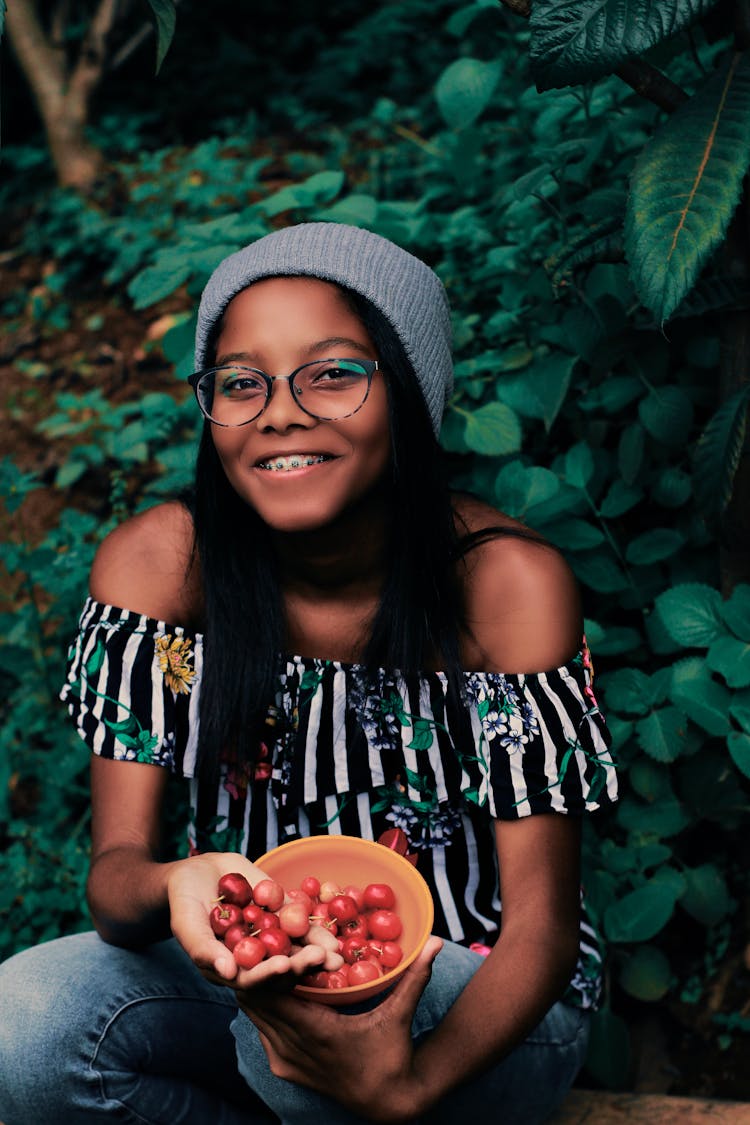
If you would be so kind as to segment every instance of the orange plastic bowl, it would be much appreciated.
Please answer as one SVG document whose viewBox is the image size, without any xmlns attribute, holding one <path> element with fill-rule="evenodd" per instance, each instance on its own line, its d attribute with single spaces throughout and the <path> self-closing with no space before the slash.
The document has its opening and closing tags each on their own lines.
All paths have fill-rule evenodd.
<svg viewBox="0 0 750 1125">
<path fill-rule="evenodd" d="M 432 930 L 434 911 L 431 894 L 425 880 L 412 864 L 394 851 L 381 844 L 351 836 L 308 836 L 282 845 L 255 860 L 256 865 L 288 890 L 297 887 L 305 876 L 313 875 L 322 882 L 328 880 L 343 886 L 352 884 L 363 888 L 371 883 L 381 882 L 390 884 L 396 897 L 395 909 L 402 921 L 403 931 L 398 940 L 405 954 L 400 964 L 374 981 L 339 989 L 320 989 L 302 985 L 296 986 L 295 993 L 301 997 L 336 1006 L 349 1005 L 376 995 L 393 985 L 419 954 Z"/>
</svg>

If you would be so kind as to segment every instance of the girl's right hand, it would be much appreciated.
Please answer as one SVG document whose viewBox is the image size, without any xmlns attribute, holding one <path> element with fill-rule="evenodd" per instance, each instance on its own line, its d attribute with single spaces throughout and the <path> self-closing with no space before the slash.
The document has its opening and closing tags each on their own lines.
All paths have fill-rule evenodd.
<svg viewBox="0 0 750 1125">
<path fill-rule="evenodd" d="M 252 886 L 267 876 L 262 870 L 238 853 L 205 853 L 173 864 L 167 882 L 171 928 L 175 937 L 203 975 L 214 983 L 229 985 L 234 989 L 246 990 L 280 977 L 287 978 L 289 988 L 296 984 L 299 977 L 324 965 L 326 952 L 318 946 L 308 945 L 290 957 L 272 956 L 251 970 L 239 969 L 230 950 L 216 937 L 210 925 L 209 914 L 217 900 L 217 885 L 222 875 L 235 871 L 243 873 Z"/>
</svg>

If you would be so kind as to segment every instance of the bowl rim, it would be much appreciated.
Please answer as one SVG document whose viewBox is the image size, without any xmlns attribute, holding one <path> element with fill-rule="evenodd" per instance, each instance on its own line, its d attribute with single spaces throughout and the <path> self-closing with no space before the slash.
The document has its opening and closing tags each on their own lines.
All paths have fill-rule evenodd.
<svg viewBox="0 0 750 1125">
<path fill-rule="evenodd" d="M 374 981 L 344 987 L 331 992 L 331 996 L 336 995 L 338 1003 L 350 1000 L 364 999 L 386 989 L 400 978 L 417 958 L 431 933 L 434 921 L 434 903 L 428 884 L 419 870 L 404 857 L 387 846 L 366 838 L 341 834 L 323 834 L 296 838 L 278 845 L 253 861 L 256 866 L 262 869 L 264 862 L 279 855 L 301 850 L 312 841 L 325 848 L 339 845 L 343 841 L 369 852 L 374 847 L 389 853 L 391 858 L 386 861 L 404 865 L 411 878 L 416 876 L 417 882 L 422 884 L 427 911 L 427 917 L 412 951 L 396 966 Z M 294 986 L 294 993 L 302 997 L 320 1000 L 321 994 L 326 994 L 326 990 L 299 984 Z"/>
</svg>

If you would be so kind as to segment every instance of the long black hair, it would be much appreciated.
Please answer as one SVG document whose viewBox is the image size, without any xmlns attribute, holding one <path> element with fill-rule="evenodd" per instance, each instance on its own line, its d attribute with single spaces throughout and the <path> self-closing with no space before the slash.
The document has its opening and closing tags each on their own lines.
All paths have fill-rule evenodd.
<svg viewBox="0 0 750 1125">
<path fill-rule="evenodd" d="M 411 363 L 393 327 L 371 303 L 359 295 L 343 289 L 344 297 L 359 317 L 373 343 L 386 376 L 391 440 L 385 580 L 362 662 L 410 673 L 439 665 L 455 684 L 460 676 L 459 637 L 464 615 L 455 562 L 463 552 L 458 542 L 445 462 Z M 273 542 L 267 527 L 254 510 L 241 500 L 227 479 L 214 446 L 209 423 L 205 421 L 198 454 L 192 507 L 205 602 L 205 639 L 200 701 L 199 767 L 213 773 L 226 754 L 239 761 L 252 761 L 273 694 L 285 633 L 284 609 Z"/>
</svg>

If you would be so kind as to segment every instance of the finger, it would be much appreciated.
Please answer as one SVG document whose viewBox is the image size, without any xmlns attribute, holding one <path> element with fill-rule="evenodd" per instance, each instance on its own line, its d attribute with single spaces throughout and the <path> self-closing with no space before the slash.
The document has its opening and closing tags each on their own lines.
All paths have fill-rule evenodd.
<svg viewBox="0 0 750 1125">
<path fill-rule="evenodd" d="M 442 939 L 434 936 L 430 936 L 414 962 L 408 967 L 390 995 L 384 1002 L 389 1004 L 403 1014 L 407 1014 L 410 1019 L 431 977 L 433 963 L 443 947 Z"/>
<path fill-rule="evenodd" d="M 215 973 L 221 982 L 233 980 L 237 974 L 237 966 L 231 952 L 216 936 L 211 928 L 205 906 L 200 900 L 185 896 L 180 898 L 172 912 L 171 923 L 172 932 L 187 954 L 200 970 Z"/>
</svg>

